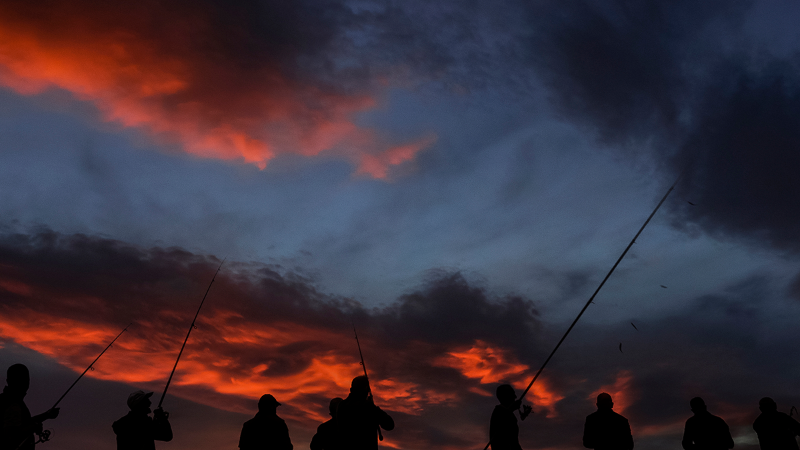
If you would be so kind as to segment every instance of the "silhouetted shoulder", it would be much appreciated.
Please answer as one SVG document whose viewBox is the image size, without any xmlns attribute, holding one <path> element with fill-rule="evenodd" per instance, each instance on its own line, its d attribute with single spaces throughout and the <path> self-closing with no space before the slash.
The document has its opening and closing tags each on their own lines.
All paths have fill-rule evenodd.
<svg viewBox="0 0 800 450">
<path fill-rule="evenodd" d="M 762 450 L 798 450 L 798 445 L 796 440 L 796 436 L 800 435 L 800 423 L 788 415 L 784 413 L 776 411 L 762 412 L 754 422 L 753 427 L 757 434 Z"/>
<path fill-rule="evenodd" d="M 623 416 L 609 409 L 601 409 L 587 416 L 584 429 L 583 443 L 584 447 L 599 450 L 631 450 L 634 446 L 632 436 L 628 420 Z"/>
</svg>

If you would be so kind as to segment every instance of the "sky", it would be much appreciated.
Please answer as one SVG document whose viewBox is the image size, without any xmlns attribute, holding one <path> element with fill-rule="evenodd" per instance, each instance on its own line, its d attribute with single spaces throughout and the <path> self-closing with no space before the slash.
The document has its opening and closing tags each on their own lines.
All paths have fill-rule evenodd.
<svg viewBox="0 0 800 450">
<path fill-rule="evenodd" d="M 696 395 L 729 424 L 737 449 L 759 448 L 752 427 L 760 397 L 771 396 L 783 412 L 800 403 L 796 318 L 800 312 L 800 59 L 800 3 L 795 0 L 729 1 L 534 0 L 468 1 L 277 0 L 100 2 L 92 0 L 5 1 L 0 4 L 0 366 L 26 363 L 33 379 L 26 401 L 34 415 L 47 409 L 122 329 L 133 324 L 62 401 L 60 418 L 47 422 L 53 450 L 113 448 L 112 422 L 127 413 L 126 396 L 137 389 L 161 392 L 207 285 L 224 259 L 165 399 L 176 438 L 158 449 L 235 449 L 242 423 L 254 415 L 259 396 L 273 393 L 296 448 L 306 448 L 333 397 L 346 396 L 351 378 L 362 373 L 352 326 L 358 331 L 377 404 L 396 419 L 381 448 L 458 450 L 484 447 L 497 384 L 510 383 L 521 392 L 669 187 L 678 183 L 525 398 L 535 411 L 519 428 L 525 449 L 580 449 L 584 421 L 600 392 L 608 392 L 631 426 L 637 448 L 675 449 Z"/>
</svg>

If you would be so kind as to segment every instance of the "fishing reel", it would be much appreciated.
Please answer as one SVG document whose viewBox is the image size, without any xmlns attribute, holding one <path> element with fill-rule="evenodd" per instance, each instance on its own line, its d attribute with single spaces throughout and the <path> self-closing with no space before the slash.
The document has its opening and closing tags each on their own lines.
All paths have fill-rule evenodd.
<svg viewBox="0 0 800 450">
<path fill-rule="evenodd" d="M 165 411 L 161 408 L 159 406 L 154 412 L 154 418 L 159 418 L 168 419 L 169 417 L 169 412 Z"/>
<path fill-rule="evenodd" d="M 50 440 L 50 437 L 52 433 L 52 431 L 48 429 L 44 429 L 46 430 L 36 431 L 35 434 L 37 435 L 37 439 L 34 443 L 34 445 L 37 444 L 46 442 Z"/>
</svg>

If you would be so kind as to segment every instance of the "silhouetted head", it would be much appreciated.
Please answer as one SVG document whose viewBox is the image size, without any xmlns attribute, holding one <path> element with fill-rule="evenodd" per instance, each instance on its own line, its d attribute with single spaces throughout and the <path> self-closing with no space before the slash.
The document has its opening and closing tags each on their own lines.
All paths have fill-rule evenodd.
<svg viewBox="0 0 800 450">
<path fill-rule="evenodd" d="M 496 391 L 496 395 L 501 404 L 508 404 L 512 403 L 516 400 L 517 396 L 515 390 L 511 385 L 507 384 L 502 384 L 497 387 Z"/>
<path fill-rule="evenodd" d="M 341 398 L 337 397 L 332 399 L 331 400 L 329 406 L 329 412 L 332 417 L 335 417 L 339 404 L 344 400 Z"/>
<path fill-rule="evenodd" d="M 272 394 L 264 394 L 260 399 L 258 403 L 258 408 L 259 412 L 269 412 L 276 413 L 277 407 L 281 405 L 275 398 Z"/>
<path fill-rule="evenodd" d="M 151 401 L 150 398 L 153 394 L 153 392 L 146 392 L 139 390 L 130 394 L 127 400 L 127 404 L 129 408 L 133 411 L 148 413 L 150 412 Z"/>
<path fill-rule="evenodd" d="M 696 414 L 705 412 L 707 411 L 707 407 L 703 399 L 699 397 L 695 397 L 690 400 L 690 407 L 692 412 Z"/>
<path fill-rule="evenodd" d="M 350 393 L 360 397 L 366 397 L 370 390 L 369 382 L 367 376 L 357 376 L 352 380 L 351 384 Z"/>
<path fill-rule="evenodd" d="M 763 412 L 773 412 L 777 411 L 777 404 L 773 399 L 768 397 L 763 397 L 759 402 L 759 409 Z"/>
<path fill-rule="evenodd" d="M 26 393 L 30 384 L 30 377 L 28 369 L 24 364 L 14 364 L 9 367 L 7 371 L 7 384 L 9 388 L 22 393 Z"/>
<path fill-rule="evenodd" d="M 612 398 L 609 393 L 601 393 L 597 396 L 596 403 L 598 409 L 613 409 L 613 402 Z"/>
</svg>

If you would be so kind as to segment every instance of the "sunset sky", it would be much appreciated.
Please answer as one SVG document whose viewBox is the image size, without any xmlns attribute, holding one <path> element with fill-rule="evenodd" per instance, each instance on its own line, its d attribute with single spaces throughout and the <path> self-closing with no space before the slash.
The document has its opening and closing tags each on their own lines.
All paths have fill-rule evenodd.
<svg viewBox="0 0 800 450">
<path fill-rule="evenodd" d="M 800 2 L 793 0 L 600 0 L 396 1 L 303 0 L 185 1 L 3 0 L 0 11 L 0 370 L 19 362 L 31 368 L 32 383 L 26 402 L 35 415 L 47 409 L 122 328 L 132 326 L 61 403 L 61 417 L 46 424 L 54 434 L 44 450 L 114 449 L 113 421 L 127 413 L 126 396 L 135 389 L 155 390 L 157 401 L 198 304 L 221 260 L 227 258 L 209 294 L 165 402 L 176 438 L 156 448 L 178 450 L 236 448 L 242 423 L 254 414 L 261 394 L 274 394 L 296 449 L 306 448 L 332 397 L 346 396 L 351 379 L 361 371 L 351 323 L 357 327 L 377 403 L 397 421 L 381 448 L 468 450 L 484 448 L 497 384 L 508 382 L 522 390 L 670 185 L 684 172 L 677 186 L 526 397 L 535 413 L 519 427 L 524 449 L 580 449 L 583 424 L 599 392 L 609 392 L 631 425 L 637 449 L 677 449 L 692 397 L 699 396 L 729 424 L 738 449 L 758 449 L 752 426 L 760 397 L 772 396 L 783 412 L 800 403 L 800 331 Z"/>
</svg>

